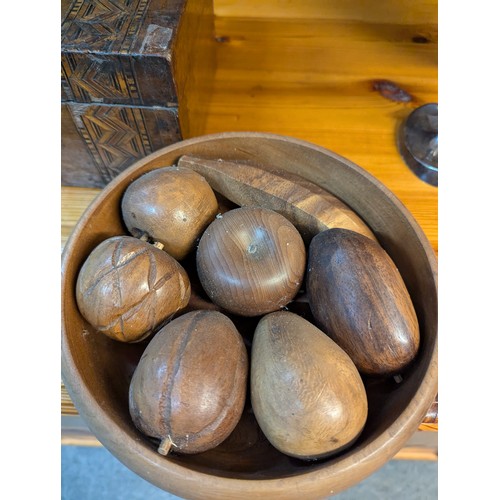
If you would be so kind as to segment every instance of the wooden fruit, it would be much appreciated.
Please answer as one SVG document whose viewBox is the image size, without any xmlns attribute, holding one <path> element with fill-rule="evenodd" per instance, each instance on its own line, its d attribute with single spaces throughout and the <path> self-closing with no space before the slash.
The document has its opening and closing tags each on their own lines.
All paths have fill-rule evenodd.
<svg viewBox="0 0 500 500">
<path fill-rule="evenodd" d="M 366 422 L 368 409 L 367 396 L 360 374 L 347 354 L 331 339 L 311 323 L 299 316 L 289 312 L 282 311 L 266 315 L 260 321 L 255 331 L 251 355 L 251 398 L 253 410 L 259 425 L 271 444 L 285 454 L 302 459 L 316 459 L 336 453 L 350 446 L 360 434 Z"/>
<path fill-rule="evenodd" d="M 245 402 L 248 373 L 248 361 L 247 352 L 239 332 L 228 317 L 216 311 L 193 311 L 176 318 L 160 330 L 149 343 L 133 375 L 129 392 L 129 411 L 135 425 L 142 433 L 160 440 L 159 453 L 166 455 L 170 451 L 189 454 L 202 452 L 215 447 L 228 437 L 240 419 Z"/>
<path fill-rule="evenodd" d="M 404 368 L 416 355 L 419 345 L 419 326 L 413 303 L 403 280 L 396 266 L 382 247 L 371 240 L 354 232 L 341 229 L 332 229 L 317 235 L 310 244 L 306 287 L 312 313 L 319 327 L 329 335 L 347 352 L 361 372 L 368 374 L 382 375 L 394 373 Z"/>
<path fill-rule="evenodd" d="M 274 499 L 298 500 L 328 497 L 355 485 L 382 466 L 403 447 L 415 433 L 437 393 L 438 370 L 438 328 L 437 261 L 432 246 L 412 215 L 380 181 L 348 160 L 328 150 L 295 138 L 248 132 L 230 132 L 189 139 L 155 152 L 138 162 L 103 190 L 78 222 L 64 250 L 62 264 L 61 361 L 65 385 L 80 414 L 104 446 L 135 473 L 147 478 L 156 486 L 181 497 L 212 499 Z M 356 442 L 346 453 L 307 464 L 276 451 L 270 460 L 269 446 L 258 446 L 250 453 L 239 450 L 223 458 L 216 451 L 224 445 L 201 454 L 163 457 L 153 449 L 151 439 L 137 431 L 129 415 L 126 394 L 129 384 L 127 350 L 135 346 L 108 341 L 102 336 L 81 334 L 86 326 L 76 308 L 74 293 L 77 272 L 96 241 L 123 232 L 119 203 L 126 187 L 141 174 L 160 165 L 171 165 L 186 153 L 214 159 L 220 158 L 276 167 L 317 182 L 351 206 L 375 230 L 380 242 L 395 262 L 412 294 L 421 329 L 421 344 L 417 358 L 403 375 L 403 383 L 396 384 L 392 378 L 367 385 L 369 402 L 374 401 L 364 430 Z M 247 435 L 250 441 L 255 436 L 253 429 Z M 245 324 L 249 318 L 241 317 L 239 321 Z M 256 316 L 248 321 L 258 323 Z"/>
<path fill-rule="evenodd" d="M 284 216 L 295 225 L 307 244 L 315 234 L 327 229 L 337 227 L 354 230 L 376 241 L 375 235 L 357 214 L 339 199 L 327 191 L 297 175 L 277 170 L 272 171 L 244 163 L 219 160 L 212 160 L 184 155 L 179 160 L 177 165 L 194 170 L 205 177 L 215 191 L 219 192 L 233 202 L 241 206 L 258 206 L 274 210 Z"/>
<path fill-rule="evenodd" d="M 123 196 L 121 207 L 122 214 L 126 227 L 133 236 L 140 237 L 144 235 L 164 245 L 164 250 L 178 260 L 182 260 L 195 246 L 197 240 L 205 228 L 214 218 L 218 211 L 218 204 L 214 192 L 203 177 L 190 169 L 171 166 L 153 170 L 144 174 L 131 183 L 127 188 Z"/>
<path fill-rule="evenodd" d="M 165 252 L 148 243 L 130 236 L 115 236 L 102 241 L 90 254 L 85 261 L 78 275 L 76 286 L 76 296 L 78 307 L 82 315 L 97 331 L 122 342 L 136 342 L 148 337 L 153 331 L 174 314 L 188 304 L 190 296 L 190 283 L 187 273 L 177 261 Z"/>
<path fill-rule="evenodd" d="M 297 293 L 301 285 L 305 271 L 306 255 L 304 243 L 299 233 L 287 219 L 272 210 L 255 207 L 245 207 L 232 210 L 212 222 L 201 237 L 196 255 L 199 279 L 205 291 L 212 301 L 228 311 L 244 316 L 254 316 L 278 310 L 291 301 Z"/>
</svg>

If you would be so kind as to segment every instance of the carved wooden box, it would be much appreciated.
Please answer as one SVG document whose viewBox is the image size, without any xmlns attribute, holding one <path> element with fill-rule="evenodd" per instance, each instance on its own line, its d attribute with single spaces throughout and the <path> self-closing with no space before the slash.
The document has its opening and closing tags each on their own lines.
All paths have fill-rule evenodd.
<svg viewBox="0 0 500 500">
<path fill-rule="evenodd" d="M 193 85 L 189 82 L 193 64 L 213 65 L 206 49 L 211 41 L 212 0 L 62 0 L 61 49 L 61 122 L 62 150 L 61 181 L 63 185 L 102 187 L 114 177 L 140 158 L 162 147 L 178 141 L 190 135 L 188 92 L 193 90 Z"/>
</svg>

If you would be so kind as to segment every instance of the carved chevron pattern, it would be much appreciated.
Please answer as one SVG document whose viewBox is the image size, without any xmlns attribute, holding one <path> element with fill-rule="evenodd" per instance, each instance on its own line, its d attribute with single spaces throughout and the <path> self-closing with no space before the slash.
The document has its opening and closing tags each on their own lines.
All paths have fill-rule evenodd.
<svg viewBox="0 0 500 500">
<path fill-rule="evenodd" d="M 108 182 L 134 161 L 152 152 L 151 142 L 145 124 L 141 109 L 135 108 L 90 106 L 92 107 L 85 107 L 83 112 L 73 116 L 76 125 L 85 141 L 104 180 Z"/>
<path fill-rule="evenodd" d="M 135 73 L 130 58 L 120 56 L 128 53 L 142 24 L 150 0 L 74 0 L 62 23 L 62 76 L 63 98 L 70 101 L 85 102 L 104 102 L 123 103 L 128 101 L 137 104 L 143 104 L 139 95 Z"/>
<path fill-rule="evenodd" d="M 106 52 L 110 51 L 123 52 L 127 51 L 142 22 L 149 0 L 74 0 L 62 24 L 62 46 L 67 50 L 74 48 L 82 49 L 84 47 L 91 48 L 95 51 Z"/>
<path fill-rule="evenodd" d="M 74 100 L 81 102 L 99 102 L 102 98 L 114 101 L 120 99 L 127 103 L 128 98 L 138 98 L 138 93 L 130 62 L 125 60 L 121 61 L 117 58 L 109 57 L 104 60 L 97 56 L 90 54 L 86 55 L 66 53 L 62 58 L 62 67 L 63 77 L 71 88 Z M 130 71 L 133 76 L 126 77 Z"/>
</svg>

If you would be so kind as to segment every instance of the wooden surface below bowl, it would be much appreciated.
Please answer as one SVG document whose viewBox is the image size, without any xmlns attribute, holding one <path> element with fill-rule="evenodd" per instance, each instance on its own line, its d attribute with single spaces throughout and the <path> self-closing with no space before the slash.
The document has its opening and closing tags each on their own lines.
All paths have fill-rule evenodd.
<svg viewBox="0 0 500 500">
<path fill-rule="evenodd" d="M 117 177 L 101 192 L 79 220 L 65 247 L 62 265 L 62 360 L 63 380 L 76 407 L 94 434 L 113 455 L 133 471 L 160 488 L 186 498 L 314 498 L 328 496 L 352 486 L 379 468 L 397 453 L 421 423 L 437 392 L 437 260 L 429 242 L 412 216 L 396 197 L 371 175 L 356 165 L 332 152 L 304 141 L 272 134 L 236 132 L 210 135 L 187 140 L 160 150 L 141 160 Z M 127 233 L 120 215 L 120 201 L 126 187 L 142 174 L 153 169 L 174 164 L 183 154 L 245 162 L 258 166 L 282 169 L 312 181 L 336 195 L 358 213 L 370 227 L 398 267 L 413 300 L 421 329 L 421 348 L 415 361 L 403 375 L 403 381 L 364 378 L 369 400 L 369 413 L 366 427 L 354 446 L 338 456 L 314 462 L 306 462 L 288 457 L 275 450 L 263 436 L 248 405 L 238 426 L 231 436 L 216 449 L 197 455 L 163 457 L 156 452 L 156 443 L 142 435 L 134 426 L 128 411 L 128 387 L 133 371 L 147 343 L 122 344 L 95 333 L 78 312 L 75 299 L 75 285 L 79 269 L 93 248 L 107 237 Z M 250 331 L 254 325 L 249 319 L 239 326 Z"/>
</svg>

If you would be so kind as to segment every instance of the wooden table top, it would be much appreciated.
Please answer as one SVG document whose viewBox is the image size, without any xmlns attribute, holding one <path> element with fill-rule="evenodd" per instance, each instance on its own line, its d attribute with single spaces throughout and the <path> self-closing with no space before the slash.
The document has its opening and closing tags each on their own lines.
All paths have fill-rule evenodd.
<svg viewBox="0 0 500 500">
<path fill-rule="evenodd" d="M 382 9 L 378 3 L 376 10 L 359 2 L 316 0 L 310 3 L 291 0 L 285 9 L 278 0 L 266 3 L 266 8 L 255 9 L 249 1 L 216 0 L 214 4 L 216 67 L 213 94 L 202 109 L 192 110 L 192 117 L 200 116 L 198 135 L 227 131 L 260 131 L 292 136 L 325 147 L 353 161 L 376 177 L 400 199 L 420 225 L 436 253 L 438 249 L 438 189 L 418 179 L 408 168 L 397 151 L 396 134 L 402 122 L 412 110 L 426 103 L 438 102 L 437 0 L 419 2 L 386 0 Z M 80 215 L 101 190 L 92 188 L 62 187 L 62 207 L 61 242 L 63 246 Z M 75 411 L 63 387 L 62 414 L 71 415 Z M 429 409 L 427 428 L 437 429 L 437 409 Z"/>
</svg>

